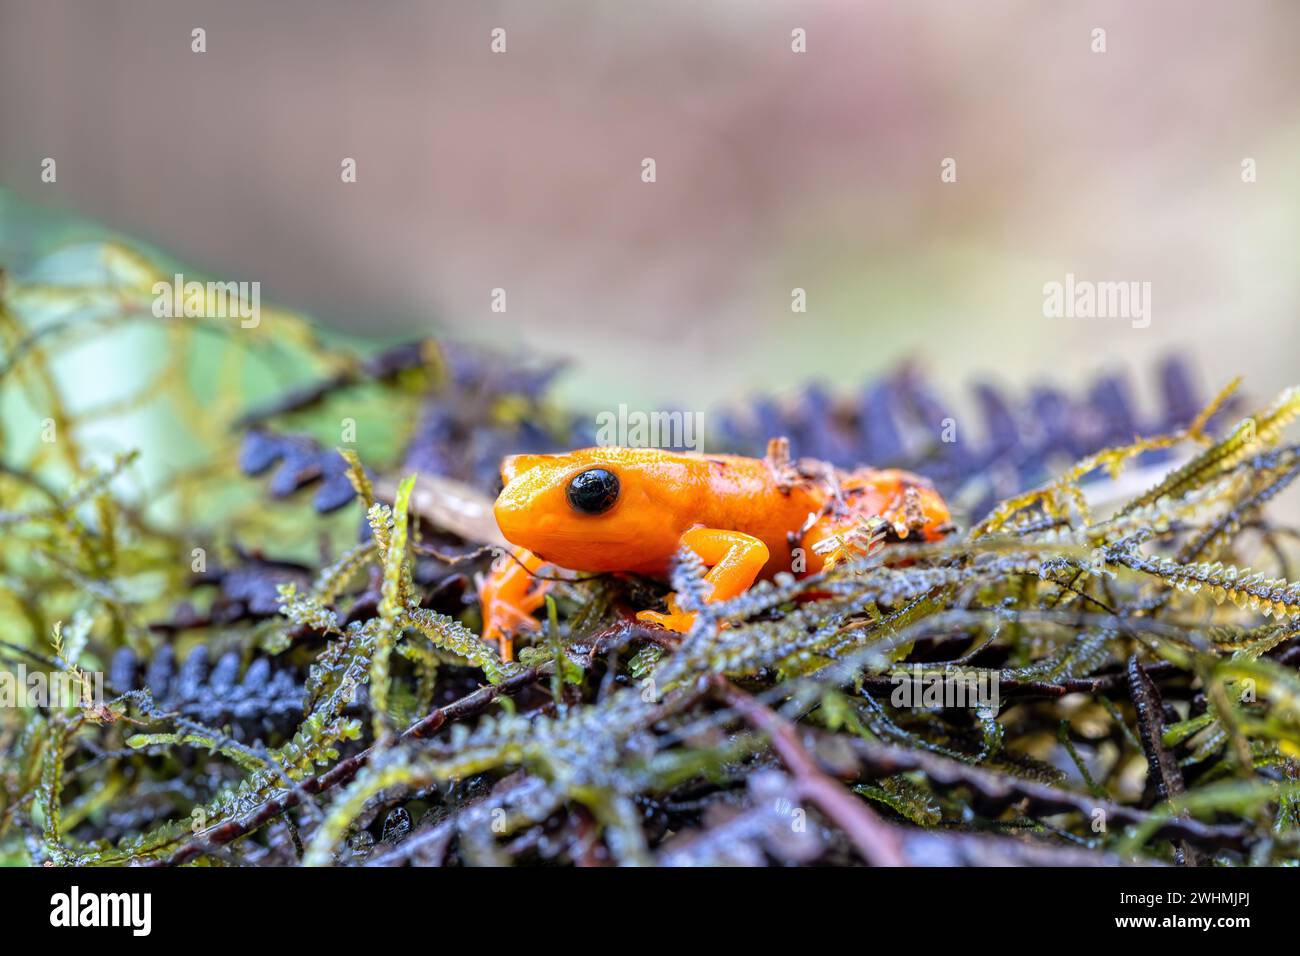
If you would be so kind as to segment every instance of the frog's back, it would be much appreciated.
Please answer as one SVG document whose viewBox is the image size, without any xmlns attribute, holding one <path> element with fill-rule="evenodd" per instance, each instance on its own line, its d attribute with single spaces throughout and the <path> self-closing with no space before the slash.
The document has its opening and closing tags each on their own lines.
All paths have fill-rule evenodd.
<svg viewBox="0 0 1300 956">
<path fill-rule="evenodd" d="M 682 510 L 682 523 L 722 530 L 739 531 L 759 539 L 767 546 L 770 558 L 762 573 L 767 578 L 778 572 L 799 569 L 794 549 L 801 547 L 801 529 L 821 512 L 827 498 L 826 488 L 817 482 L 788 481 L 769 460 L 742 456 L 679 453 L 670 455 L 690 476 L 689 491 L 680 488 L 677 504 Z"/>
<path fill-rule="evenodd" d="M 888 522 L 890 537 L 935 540 L 943 536 L 951 521 L 946 504 L 927 479 L 903 470 L 862 468 L 846 472 L 825 465 L 819 474 L 808 474 L 762 459 L 731 455 L 661 452 L 654 457 L 673 464 L 675 474 L 690 476 L 684 481 L 678 478 L 663 508 L 674 513 L 674 524 L 680 532 L 694 525 L 742 532 L 762 540 L 771 555 L 761 575 L 768 578 L 779 572 L 814 573 L 822 568 L 825 558 L 813 548 L 832 536 L 842 536 L 877 515 Z M 645 450 L 635 450 L 638 462 L 646 462 Z"/>
</svg>

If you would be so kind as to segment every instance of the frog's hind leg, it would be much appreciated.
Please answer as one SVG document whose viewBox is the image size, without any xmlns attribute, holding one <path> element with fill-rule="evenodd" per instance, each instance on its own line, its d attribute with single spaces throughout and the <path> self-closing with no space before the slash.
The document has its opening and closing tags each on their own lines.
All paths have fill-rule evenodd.
<svg viewBox="0 0 1300 956">
<path fill-rule="evenodd" d="M 705 565 L 711 567 L 704 579 L 709 588 L 708 602 L 712 603 L 728 600 L 746 591 L 753 583 L 769 560 L 769 550 L 761 539 L 736 531 L 704 528 L 694 528 L 682 535 L 680 543 L 698 555 Z M 674 594 L 667 598 L 668 613 L 642 611 L 637 614 L 638 620 L 657 624 L 668 630 L 682 633 L 689 631 L 694 622 L 695 613 L 681 611 Z"/>
<path fill-rule="evenodd" d="M 951 516 L 947 504 L 926 478 L 898 469 L 862 469 L 852 474 L 845 483 L 844 491 L 856 513 L 881 516 L 889 525 L 891 539 L 936 541 L 942 539 L 952 528 Z"/>
<path fill-rule="evenodd" d="M 872 556 L 888 543 L 906 540 L 939 540 L 952 528 L 947 504 L 924 478 L 901 470 L 879 470 L 866 468 L 854 472 L 843 480 L 837 507 L 821 517 L 804 537 L 804 546 L 824 561 L 808 570 L 831 569 L 841 564 Z"/>
<path fill-rule="evenodd" d="M 542 604 L 550 582 L 538 579 L 535 572 L 544 564 L 542 559 L 522 548 L 516 548 L 511 552 L 500 556 L 480 584 L 478 590 L 483 620 L 483 638 L 498 644 L 503 660 L 513 660 L 511 633 L 520 630 L 538 631 L 540 624 L 532 615 Z"/>
<path fill-rule="evenodd" d="M 829 571 L 841 564 L 866 558 L 878 552 L 884 545 L 889 529 L 889 523 L 880 515 L 854 516 L 836 521 L 823 521 L 804 541 L 815 554 L 824 557 L 820 570 Z"/>
</svg>

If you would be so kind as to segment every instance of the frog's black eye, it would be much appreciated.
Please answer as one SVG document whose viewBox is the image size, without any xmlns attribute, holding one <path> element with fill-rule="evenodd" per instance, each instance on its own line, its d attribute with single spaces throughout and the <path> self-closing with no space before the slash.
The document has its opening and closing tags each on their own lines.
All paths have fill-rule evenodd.
<svg viewBox="0 0 1300 956">
<path fill-rule="evenodd" d="M 619 480 L 611 471 L 596 468 L 582 472 L 572 478 L 567 489 L 568 501 L 575 510 L 588 515 L 597 515 L 606 512 L 616 503 L 619 492 Z"/>
</svg>

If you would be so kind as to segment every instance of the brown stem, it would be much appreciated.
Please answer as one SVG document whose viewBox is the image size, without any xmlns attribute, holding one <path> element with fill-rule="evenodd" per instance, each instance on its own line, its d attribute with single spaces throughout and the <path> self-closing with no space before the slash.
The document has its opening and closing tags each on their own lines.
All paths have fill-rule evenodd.
<svg viewBox="0 0 1300 956">
<path fill-rule="evenodd" d="M 753 727 L 767 735 L 772 748 L 794 777 L 796 790 L 817 805 L 821 811 L 848 835 L 864 859 L 873 866 L 908 866 L 899 832 L 881 819 L 862 801 L 822 770 L 800 741 L 794 725 L 722 677 L 716 682 L 724 701 Z"/>
</svg>

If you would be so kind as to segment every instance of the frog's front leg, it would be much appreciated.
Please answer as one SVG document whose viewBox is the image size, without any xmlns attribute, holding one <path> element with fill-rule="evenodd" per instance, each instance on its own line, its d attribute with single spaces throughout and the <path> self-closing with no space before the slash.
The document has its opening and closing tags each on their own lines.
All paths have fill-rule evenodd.
<svg viewBox="0 0 1300 956">
<path fill-rule="evenodd" d="M 501 555 L 480 583 L 478 592 L 482 613 L 484 639 L 498 644 L 503 660 L 513 660 L 511 633 L 518 630 L 539 630 L 540 624 L 532 615 L 542 604 L 550 582 L 536 578 L 535 573 L 544 563 L 542 559 L 523 548 L 516 548 L 511 552 Z"/>
<path fill-rule="evenodd" d="M 680 545 L 690 549 L 710 568 L 704 579 L 709 586 L 707 601 L 711 603 L 729 600 L 747 590 L 753 583 L 769 558 L 769 549 L 760 539 L 740 532 L 706 528 L 695 528 L 685 532 L 680 541 Z M 642 611 L 637 614 L 638 620 L 657 624 L 668 630 L 685 633 L 694 623 L 695 613 L 681 611 L 674 595 L 668 595 L 668 613 Z"/>
</svg>

